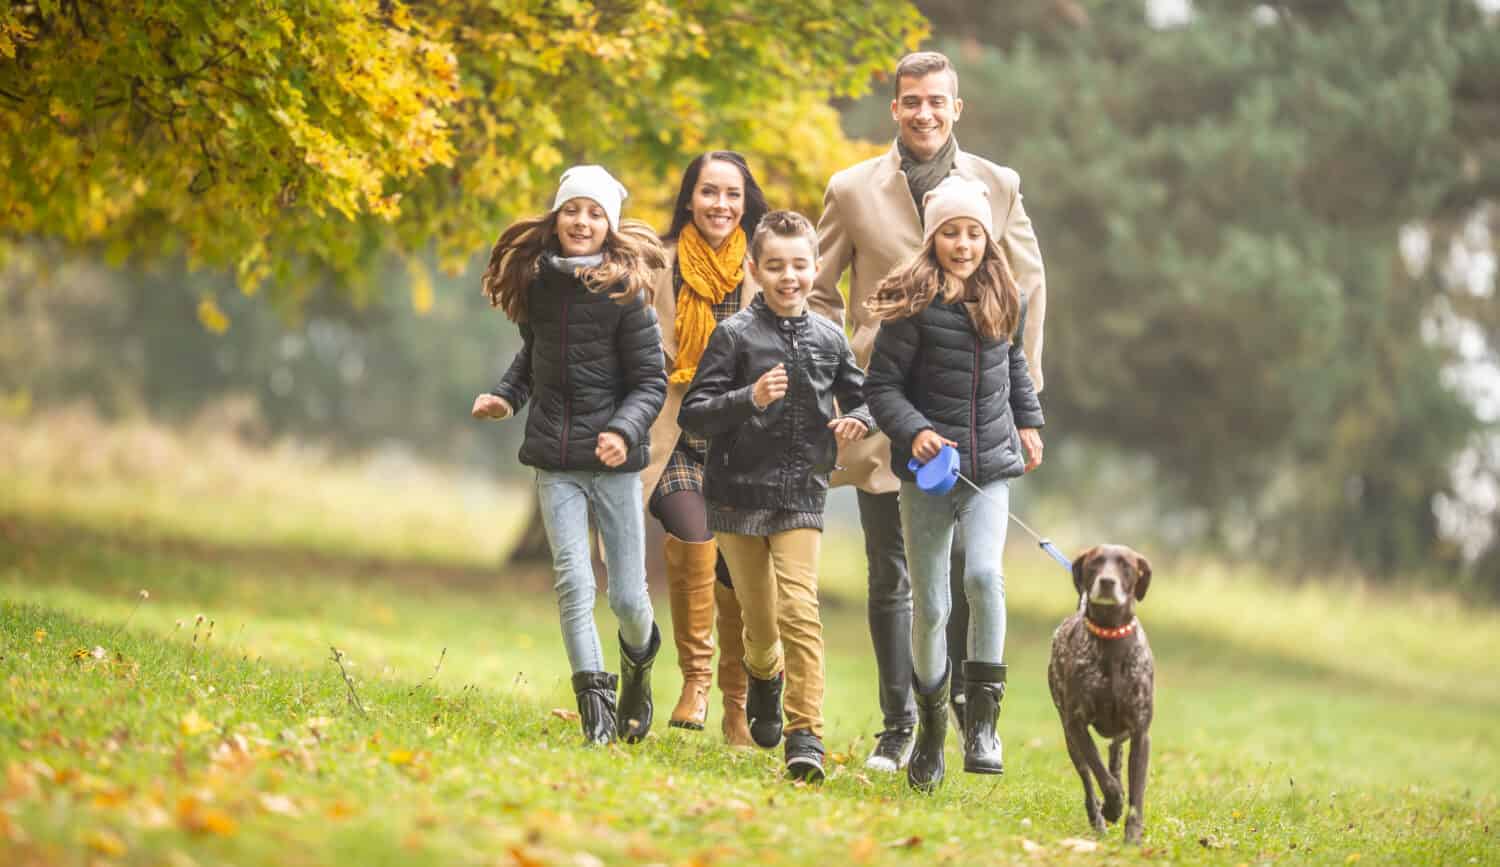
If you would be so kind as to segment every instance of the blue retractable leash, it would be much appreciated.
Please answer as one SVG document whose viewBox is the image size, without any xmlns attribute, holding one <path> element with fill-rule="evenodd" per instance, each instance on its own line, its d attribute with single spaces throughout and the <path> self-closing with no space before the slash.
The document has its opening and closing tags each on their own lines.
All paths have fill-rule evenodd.
<svg viewBox="0 0 1500 867">
<path fill-rule="evenodd" d="M 936 496 L 948 493 L 960 479 L 980 495 L 989 498 L 988 494 L 972 481 L 959 472 L 960 456 L 956 449 L 945 444 L 933 459 L 924 463 L 913 457 L 908 464 L 908 469 L 915 473 L 917 486 L 925 493 Z M 1072 575 L 1072 562 L 1048 539 L 1041 536 L 1007 508 L 1008 516 L 1037 541 L 1040 548 Z"/>
</svg>

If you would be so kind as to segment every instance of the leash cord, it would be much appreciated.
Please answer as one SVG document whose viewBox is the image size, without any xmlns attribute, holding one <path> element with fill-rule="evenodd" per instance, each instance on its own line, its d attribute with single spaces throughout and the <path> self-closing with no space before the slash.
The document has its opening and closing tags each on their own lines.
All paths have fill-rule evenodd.
<svg viewBox="0 0 1500 867">
<path fill-rule="evenodd" d="M 1072 570 L 1072 565 L 1068 558 L 1048 539 L 1040 535 L 1009 509 L 1007 503 L 1006 508 L 1007 516 L 1038 542 L 1039 547 L 1071 574 Z M 969 485 L 976 493 L 996 504 L 1000 505 L 994 498 L 963 474 L 956 472 L 956 477 Z"/>
</svg>

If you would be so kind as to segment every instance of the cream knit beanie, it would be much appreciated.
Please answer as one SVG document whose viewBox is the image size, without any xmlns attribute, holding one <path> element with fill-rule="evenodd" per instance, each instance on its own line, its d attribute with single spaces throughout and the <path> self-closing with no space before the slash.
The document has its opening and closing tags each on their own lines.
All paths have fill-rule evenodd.
<svg viewBox="0 0 1500 867">
<path fill-rule="evenodd" d="M 987 234 L 993 235 L 993 218 L 989 198 L 989 190 L 984 184 L 955 175 L 949 175 L 924 196 L 924 247 L 928 244 L 941 225 L 955 218 L 966 217 L 974 219 L 983 227 Z"/>
<path fill-rule="evenodd" d="M 602 167 L 597 165 L 577 165 L 563 172 L 552 210 L 556 211 L 569 199 L 581 197 L 595 201 L 605 210 L 611 231 L 618 231 L 622 202 L 628 195 L 626 188 Z"/>
</svg>

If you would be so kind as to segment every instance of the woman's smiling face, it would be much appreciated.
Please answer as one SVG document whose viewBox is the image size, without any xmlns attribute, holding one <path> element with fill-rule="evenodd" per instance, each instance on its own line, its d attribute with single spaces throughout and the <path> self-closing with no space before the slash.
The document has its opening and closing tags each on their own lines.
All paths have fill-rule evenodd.
<svg viewBox="0 0 1500 867">
<path fill-rule="evenodd" d="M 719 248 L 739 224 L 744 214 L 745 184 L 739 169 L 731 163 L 720 160 L 706 160 L 702 166 L 694 187 L 689 207 L 694 225 L 705 241 L 715 249 Z"/>
</svg>

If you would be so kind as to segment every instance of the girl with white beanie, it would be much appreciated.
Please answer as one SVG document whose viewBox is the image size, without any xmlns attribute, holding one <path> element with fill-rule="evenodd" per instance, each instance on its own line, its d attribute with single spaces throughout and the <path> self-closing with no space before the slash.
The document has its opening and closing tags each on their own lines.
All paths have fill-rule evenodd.
<svg viewBox="0 0 1500 867">
<path fill-rule="evenodd" d="M 913 592 L 912 652 L 918 720 L 915 748 L 907 769 L 909 784 L 927 792 L 941 784 L 950 673 L 945 631 L 951 607 L 949 570 L 955 525 L 959 526 L 967 560 L 963 587 L 972 612 L 964 674 L 964 771 L 986 774 L 1003 773 L 1002 753 L 996 725 L 1007 674 L 1003 657 L 1006 617 L 1002 556 L 1008 517 L 1008 480 L 1033 469 L 1041 462 L 1043 414 L 1020 344 L 1026 309 L 1002 249 L 988 233 L 993 221 L 986 186 L 952 174 L 924 196 L 924 246 L 915 257 L 883 279 L 867 308 L 881 321 L 865 385 L 867 403 L 880 429 L 890 436 L 893 469 L 901 480 L 900 511 Z M 909 462 L 923 463 L 936 457 L 945 445 L 957 449 L 960 471 L 985 493 L 961 484 L 938 496 L 918 489 Z"/>
<path fill-rule="evenodd" d="M 657 320 L 652 303 L 652 278 L 664 265 L 663 251 L 653 231 L 642 222 L 619 219 L 626 189 L 600 166 L 582 165 L 565 171 L 550 213 L 514 223 L 499 236 L 482 279 L 483 292 L 520 328 L 524 344 L 495 389 L 476 398 L 471 413 L 476 418 L 506 419 L 532 400 L 519 460 L 536 469 L 537 490 L 553 561 L 563 635 L 586 743 L 639 742 L 650 729 L 653 713 L 650 672 L 661 642 L 647 590 L 640 472 L 649 458 L 649 429 L 663 406 L 667 384 Z M 594 510 L 608 573 L 608 601 L 619 622 L 621 676 L 608 672 L 593 615 L 596 587 L 589 546 L 589 506 Z"/>
</svg>

